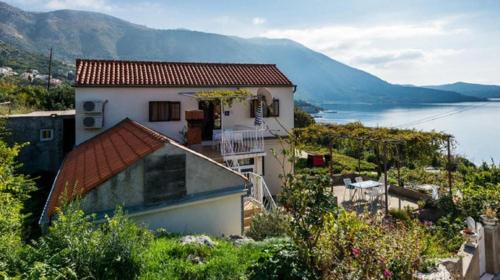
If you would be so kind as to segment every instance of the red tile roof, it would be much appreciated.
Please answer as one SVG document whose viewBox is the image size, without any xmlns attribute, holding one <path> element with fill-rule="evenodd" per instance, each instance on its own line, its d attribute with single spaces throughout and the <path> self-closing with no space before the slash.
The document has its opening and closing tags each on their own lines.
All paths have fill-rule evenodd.
<svg viewBox="0 0 500 280">
<path fill-rule="evenodd" d="M 125 169 L 138 160 L 160 148 L 166 143 L 170 141 L 168 138 L 129 119 L 125 119 L 113 127 L 78 146 L 69 153 L 65 159 L 60 169 L 53 188 L 47 207 L 49 217 L 54 213 L 57 206 L 63 193 L 67 196 L 67 199 L 71 199 L 79 195 L 83 195 Z"/>
<path fill-rule="evenodd" d="M 273 64 L 240 64 L 218 63 L 191 63 L 169 62 L 135 61 L 92 60 L 76 59 L 76 87 L 103 87 L 107 86 L 116 87 L 206 87 L 233 86 L 293 86 L 292 82 Z"/>
</svg>

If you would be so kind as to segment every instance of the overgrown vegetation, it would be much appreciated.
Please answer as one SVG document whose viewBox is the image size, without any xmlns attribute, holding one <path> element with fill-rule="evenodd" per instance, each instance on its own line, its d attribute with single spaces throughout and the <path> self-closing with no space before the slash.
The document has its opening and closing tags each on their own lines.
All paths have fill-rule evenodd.
<svg viewBox="0 0 500 280">
<path fill-rule="evenodd" d="M 74 90 L 68 83 L 64 83 L 56 87 L 52 87 L 48 93 L 46 87 L 38 85 L 33 85 L 22 82 L 18 77 L 5 77 L 0 79 L 0 103 L 5 103 L 0 106 L 0 114 L 17 113 L 24 113 L 36 110 L 62 110 L 74 108 Z"/>
</svg>

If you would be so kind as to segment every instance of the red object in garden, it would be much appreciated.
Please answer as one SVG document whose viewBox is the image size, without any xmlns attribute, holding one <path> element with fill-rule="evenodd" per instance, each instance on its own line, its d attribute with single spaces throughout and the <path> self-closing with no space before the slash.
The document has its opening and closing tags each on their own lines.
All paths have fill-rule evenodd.
<svg viewBox="0 0 500 280">
<path fill-rule="evenodd" d="M 321 167 L 325 165 L 324 155 L 313 155 L 312 158 L 312 165 L 315 167 Z"/>
</svg>

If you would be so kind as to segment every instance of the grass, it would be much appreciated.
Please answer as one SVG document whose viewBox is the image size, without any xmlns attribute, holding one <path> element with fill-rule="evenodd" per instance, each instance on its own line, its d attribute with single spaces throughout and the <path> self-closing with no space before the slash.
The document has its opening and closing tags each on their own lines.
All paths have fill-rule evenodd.
<svg viewBox="0 0 500 280">
<path fill-rule="evenodd" d="M 237 247 L 228 241 L 220 239 L 215 239 L 216 245 L 212 249 L 206 246 L 194 244 L 184 245 L 181 244 L 178 237 L 162 237 L 154 241 L 147 250 L 147 252 L 143 258 L 144 267 L 141 273 L 140 279 L 190 279 L 194 280 L 201 279 L 244 279 L 248 268 L 258 260 L 268 243 L 268 241 L 245 244 Z"/>
</svg>

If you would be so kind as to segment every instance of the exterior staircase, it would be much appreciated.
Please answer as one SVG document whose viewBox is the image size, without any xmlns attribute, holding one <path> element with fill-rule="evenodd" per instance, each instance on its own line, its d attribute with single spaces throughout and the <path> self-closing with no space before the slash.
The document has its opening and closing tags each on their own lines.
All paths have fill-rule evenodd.
<svg viewBox="0 0 500 280">
<path fill-rule="evenodd" d="M 263 210 L 260 204 L 255 201 L 252 199 L 246 199 L 244 203 L 244 231 L 248 231 L 252 222 L 254 215 L 260 214 Z"/>
<path fill-rule="evenodd" d="M 277 206 L 262 176 L 254 173 L 249 173 L 245 175 L 250 179 L 251 185 L 249 195 L 245 198 L 244 205 L 244 229 L 245 231 L 249 229 L 254 216 L 259 214 L 263 212 L 270 211 L 274 210 Z"/>
</svg>

